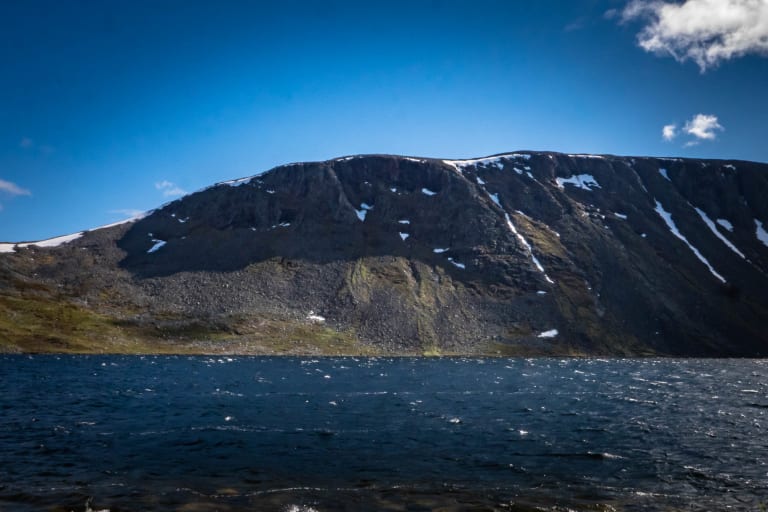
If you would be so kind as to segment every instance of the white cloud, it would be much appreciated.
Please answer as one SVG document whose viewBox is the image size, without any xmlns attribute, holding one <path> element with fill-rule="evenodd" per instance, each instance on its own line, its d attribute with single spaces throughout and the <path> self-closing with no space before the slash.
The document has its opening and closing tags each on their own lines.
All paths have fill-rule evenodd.
<svg viewBox="0 0 768 512">
<path fill-rule="evenodd" d="M 632 0 L 622 12 L 622 21 L 641 19 L 649 22 L 638 35 L 639 45 L 647 51 L 663 55 L 669 55 L 681 62 L 693 60 L 703 72 L 723 61 L 749 54 L 768 55 L 768 0 L 686 0 L 681 3 L 662 0 Z"/>
<path fill-rule="evenodd" d="M 22 188 L 15 184 L 11 182 L 0 179 L 0 191 L 7 193 L 13 196 L 24 195 L 31 195 L 31 192 L 29 190 Z"/>
<path fill-rule="evenodd" d="M 676 124 L 669 124 L 662 127 L 662 135 L 664 140 L 669 141 L 673 140 L 677 135 L 677 128 Z"/>
<path fill-rule="evenodd" d="M 48 155 L 55 152 L 55 148 L 52 146 L 43 144 L 39 144 L 34 140 L 28 137 L 23 137 L 19 142 L 19 147 L 27 151 L 36 152 L 46 155 Z"/>
<path fill-rule="evenodd" d="M 134 209 L 114 209 L 116 210 L 111 210 L 107 213 L 118 214 L 130 218 L 138 217 L 140 215 L 144 213 L 144 210 Z"/>
<path fill-rule="evenodd" d="M 714 115 L 696 114 L 691 120 L 687 121 L 683 129 L 687 133 L 695 137 L 700 140 L 714 140 L 716 137 L 716 130 L 725 130 L 718 122 L 718 118 Z"/>
<path fill-rule="evenodd" d="M 183 195 L 187 194 L 187 192 L 173 183 L 164 179 L 163 181 L 155 183 L 155 189 L 162 191 L 164 197 L 170 197 Z"/>
</svg>

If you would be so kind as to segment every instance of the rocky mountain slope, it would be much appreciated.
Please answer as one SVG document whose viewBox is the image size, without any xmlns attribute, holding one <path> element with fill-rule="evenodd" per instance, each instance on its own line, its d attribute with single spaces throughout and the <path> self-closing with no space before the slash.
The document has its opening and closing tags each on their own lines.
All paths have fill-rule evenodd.
<svg viewBox="0 0 768 512">
<path fill-rule="evenodd" d="M 375 155 L 282 166 L 257 176 L 218 184 L 169 203 L 137 221 L 95 230 L 59 242 L 0 246 L 0 344 L 5 350 L 147 352 L 494 354 L 768 356 L 768 165 L 754 162 L 577 155 L 528 151 L 460 161 Z"/>
</svg>

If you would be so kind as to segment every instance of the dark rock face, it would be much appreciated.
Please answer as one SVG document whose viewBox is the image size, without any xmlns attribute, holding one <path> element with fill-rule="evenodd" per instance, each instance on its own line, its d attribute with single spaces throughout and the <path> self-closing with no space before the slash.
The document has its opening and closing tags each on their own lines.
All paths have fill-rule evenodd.
<svg viewBox="0 0 768 512">
<path fill-rule="evenodd" d="M 366 156 L 284 166 L 255 177 L 216 185 L 173 202 L 131 225 L 90 232 L 79 240 L 55 249 L 26 249 L 0 257 L 12 272 L 53 284 L 66 279 L 82 284 L 82 247 L 93 253 L 90 285 L 73 296 L 92 299 L 89 306 L 114 315 L 155 321 L 162 317 L 242 323 L 269 315 L 305 323 L 311 310 L 336 330 L 351 332 L 366 345 L 388 352 L 436 351 L 446 353 L 768 356 L 768 238 L 760 226 L 768 224 L 768 165 L 741 161 L 639 158 L 524 152 L 466 161 Z M 19 264 L 25 251 L 56 252 L 70 256 L 31 266 Z"/>
</svg>

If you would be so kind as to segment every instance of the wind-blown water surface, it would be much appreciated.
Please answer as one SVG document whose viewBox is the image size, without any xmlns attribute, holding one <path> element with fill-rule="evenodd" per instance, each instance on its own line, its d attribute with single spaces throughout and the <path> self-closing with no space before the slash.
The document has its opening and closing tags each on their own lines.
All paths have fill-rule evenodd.
<svg viewBox="0 0 768 512">
<path fill-rule="evenodd" d="M 37 356 L 0 356 L 0 510 L 83 510 L 90 496 L 94 507 L 125 511 L 162 510 L 440 510 L 556 508 L 638 510 L 723 510 L 757 510 L 768 498 L 768 442 L 765 434 L 768 406 L 768 362 L 756 360 L 625 360 L 348 358 Z"/>
</svg>

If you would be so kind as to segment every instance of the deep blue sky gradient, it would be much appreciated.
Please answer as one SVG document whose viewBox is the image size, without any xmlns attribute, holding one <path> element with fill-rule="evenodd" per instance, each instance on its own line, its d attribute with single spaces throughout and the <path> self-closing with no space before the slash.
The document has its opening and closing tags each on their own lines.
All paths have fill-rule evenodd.
<svg viewBox="0 0 768 512">
<path fill-rule="evenodd" d="M 180 0 L 42 1 L 0 2 L 0 178 L 29 191 L 30 195 L 0 194 L 0 241 L 36 240 L 90 228 L 125 218 L 118 210 L 148 210 L 169 200 L 154 184 L 167 180 L 189 192 L 222 180 L 254 174 L 287 162 L 317 160 L 358 153 L 388 153 L 462 159 L 520 149 L 636 155 L 690 156 L 768 161 L 768 60 L 752 56 L 731 60 L 704 74 L 694 65 L 648 54 L 636 45 L 639 23 L 620 24 L 603 16 L 608 9 L 622 9 L 624 0 L 308 1 L 253 2 Z M 715 140 L 683 148 L 684 138 L 669 143 L 661 138 L 661 126 L 674 122 L 680 125 L 697 113 L 715 114 L 725 128 Z"/>
</svg>

